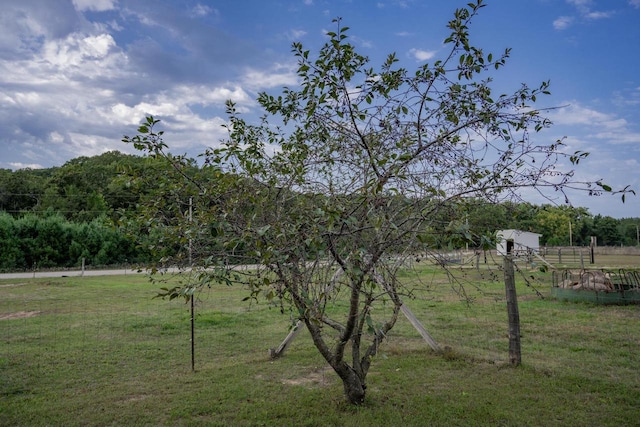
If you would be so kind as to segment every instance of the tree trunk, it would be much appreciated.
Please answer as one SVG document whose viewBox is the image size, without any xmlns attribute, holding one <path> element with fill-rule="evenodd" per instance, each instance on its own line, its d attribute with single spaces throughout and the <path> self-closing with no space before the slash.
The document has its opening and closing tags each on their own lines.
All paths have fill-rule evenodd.
<svg viewBox="0 0 640 427">
<path fill-rule="evenodd" d="M 365 379 L 366 373 L 360 376 L 355 369 L 342 359 L 341 355 L 335 354 L 327 345 L 323 338 L 319 327 L 308 319 L 304 319 L 306 327 L 310 333 L 315 346 L 342 381 L 346 398 L 348 402 L 355 405 L 359 405 L 363 403 L 365 398 L 365 388 L 366 390 Z"/>
<path fill-rule="evenodd" d="M 360 377 L 352 367 L 343 362 L 336 367 L 333 367 L 336 372 L 343 382 L 345 396 L 349 403 L 356 405 L 359 405 L 363 403 L 365 399 L 365 395 L 366 385 L 364 379 Z"/>
</svg>

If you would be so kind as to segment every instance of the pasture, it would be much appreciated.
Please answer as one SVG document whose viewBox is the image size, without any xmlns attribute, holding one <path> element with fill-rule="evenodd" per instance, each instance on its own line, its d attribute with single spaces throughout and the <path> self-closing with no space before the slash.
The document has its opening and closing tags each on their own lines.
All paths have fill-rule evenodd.
<svg viewBox="0 0 640 427">
<path fill-rule="evenodd" d="M 243 426 L 266 425 L 296 426 L 425 425 L 546 425 L 550 426 L 637 425 L 640 418 L 640 307 L 564 303 L 537 296 L 536 289 L 546 297 L 550 289 L 550 274 L 527 270 L 517 276 L 522 339 L 522 366 L 515 368 L 508 365 L 507 319 L 503 283 L 499 271 L 458 270 L 469 304 L 461 298 L 458 284 L 451 285 L 439 269 L 422 265 L 417 273 L 407 272 L 402 277 L 415 288 L 415 298 L 405 302 L 445 351 L 436 355 L 405 318 L 401 318 L 375 360 L 368 378 L 367 400 L 361 408 L 344 404 L 341 383 L 320 357 L 304 330 L 279 360 L 269 360 L 268 349 L 277 346 L 286 336 L 292 318 L 264 301 L 256 305 L 242 300 L 248 294 L 240 287 L 215 286 L 199 295 L 196 305 L 195 373 L 191 371 L 190 310 L 185 301 L 153 299 L 158 287 L 140 275 L 7 280 L 0 281 L 0 425 L 25 426 L 52 425 L 172 425 Z"/>
</svg>

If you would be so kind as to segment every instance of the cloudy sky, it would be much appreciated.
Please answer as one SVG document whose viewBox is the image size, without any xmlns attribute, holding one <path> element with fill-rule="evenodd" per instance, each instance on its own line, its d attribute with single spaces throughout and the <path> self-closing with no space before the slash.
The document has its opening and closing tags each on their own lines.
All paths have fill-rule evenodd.
<svg viewBox="0 0 640 427">
<path fill-rule="evenodd" d="M 394 51 L 408 69 L 437 59 L 445 51 L 442 41 L 448 35 L 445 27 L 455 8 L 464 6 L 467 1 L 399 0 L 1 0 L 0 21 L 0 168 L 19 169 L 59 166 L 74 157 L 95 155 L 111 150 L 134 152 L 120 141 L 124 134 L 131 135 L 147 113 L 161 119 L 172 151 L 196 156 L 204 147 L 216 145 L 224 135 L 224 101 L 231 98 L 249 114 L 257 111 L 254 100 L 259 91 L 275 91 L 283 85 L 296 85 L 295 61 L 289 50 L 294 40 L 313 50 L 327 40 L 325 33 L 335 29 L 332 19 L 340 16 L 350 29 L 351 42 L 376 65 Z M 628 184 L 640 191 L 640 0 L 489 0 L 471 29 L 474 44 L 498 54 L 508 47 L 513 49 L 509 64 L 495 77 L 500 88 L 515 90 L 524 82 L 533 86 L 550 79 L 552 95 L 540 107 L 563 106 L 549 115 L 555 126 L 536 137 L 543 143 L 566 137 L 567 149 L 592 152 L 590 158 L 579 165 L 578 174 L 586 179 L 603 179 L 616 189 Z M 622 205 L 618 197 L 589 197 L 574 195 L 572 204 L 588 208 L 591 213 L 620 217 L 640 217 L 640 193 Z"/>
</svg>

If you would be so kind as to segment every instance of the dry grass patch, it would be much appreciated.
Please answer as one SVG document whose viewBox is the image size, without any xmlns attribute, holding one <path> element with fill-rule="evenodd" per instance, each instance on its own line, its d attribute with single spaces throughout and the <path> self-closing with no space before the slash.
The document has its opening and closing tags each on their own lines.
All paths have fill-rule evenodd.
<svg viewBox="0 0 640 427">
<path fill-rule="evenodd" d="M 309 372 L 305 375 L 294 378 L 282 379 L 281 383 L 286 385 L 297 386 L 303 386 L 313 388 L 318 387 L 323 388 L 335 383 L 335 374 L 329 366 L 317 369 Z"/>
<path fill-rule="evenodd" d="M 0 320 L 7 320 L 20 319 L 33 317 L 38 315 L 42 312 L 38 311 L 19 311 L 17 312 L 0 314 Z"/>
</svg>

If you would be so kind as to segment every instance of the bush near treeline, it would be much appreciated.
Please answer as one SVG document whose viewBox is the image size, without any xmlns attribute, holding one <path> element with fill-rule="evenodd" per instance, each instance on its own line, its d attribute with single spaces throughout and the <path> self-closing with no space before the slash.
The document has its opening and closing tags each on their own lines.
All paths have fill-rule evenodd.
<svg viewBox="0 0 640 427">
<path fill-rule="evenodd" d="M 97 218 L 89 222 L 81 223 L 72 222 L 57 214 L 45 215 L 27 214 L 19 218 L 0 212 L 0 270 L 27 270 L 35 268 L 69 268 L 81 266 L 83 258 L 87 265 L 99 266 L 121 264 L 131 262 L 142 261 L 140 250 L 134 242 L 113 226 L 107 218 Z"/>
<path fill-rule="evenodd" d="M 166 188 L 161 185 L 166 165 L 159 159 L 111 151 L 94 157 L 78 157 L 59 167 L 42 169 L 0 170 L 0 269 L 7 270 L 33 269 L 35 263 L 40 268 L 78 267 L 83 257 L 88 265 L 107 265 L 146 261 L 172 255 L 185 248 L 165 247 L 162 234 L 179 232 L 175 218 L 166 218 L 164 223 L 145 223 L 143 210 L 154 206 L 165 209 L 170 202 L 176 218 L 186 216 L 191 202 L 194 209 L 204 208 L 211 201 L 186 187 Z M 439 228 L 431 231 L 434 239 L 429 245 L 447 248 L 466 247 L 470 235 L 475 246 L 483 246 L 482 236 L 489 236 L 501 229 L 520 229 L 541 234 L 540 244 L 550 246 L 587 246 L 595 235 L 599 246 L 637 246 L 640 218 L 617 219 L 607 216 L 593 215 L 584 207 L 537 205 L 526 203 L 489 203 L 470 200 L 465 203 L 449 206 L 438 220 Z M 190 159 L 183 173 L 192 176 L 207 175 L 208 171 Z"/>
</svg>

